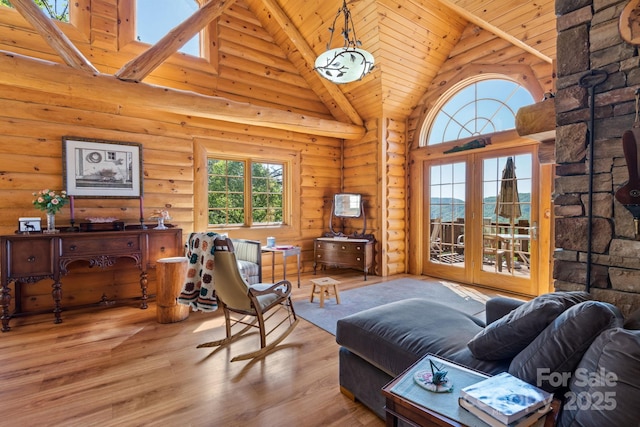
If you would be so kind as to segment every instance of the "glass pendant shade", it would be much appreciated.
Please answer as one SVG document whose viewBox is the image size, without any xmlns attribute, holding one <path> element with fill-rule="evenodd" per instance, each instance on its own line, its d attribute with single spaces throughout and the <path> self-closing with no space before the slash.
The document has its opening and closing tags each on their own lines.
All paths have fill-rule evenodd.
<svg viewBox="0 0 640 427">
<path fill-rule="evenodd" d="M 343 5 L 338 11 L 332 25 L 329 29 L 331 36 L 327 45 L 327 51 L 319 55 L 315 61 L 314 68 L 322 77 L 334 83 L 341 84 L 353 82 L 361 79 L 373 69 L 374 65 L 374 58 L 372 54 L 367 51 L 360 48 L 361 43 L 356 36 L 352 17 L 345 0 L 343 0 Z M 331 49 L 330 48 L 336 28 L 336 23 L 341 15 L 344 20 L 344 25 L 342 29 L 341 34 L 344 40 L 344 47 Z"/>
<path fill-rule="evenodd" d="M 365 50 L 359 48 L 347 47 L 342 47 L 329 50 L 319 55 L 315 62 L 315 68 L 321 76 L 337 84 L 341 84 L 353 82 L 361 79 L 370 72 L 374 64 L 374 58 L 372 54 Z"/>
</svg>

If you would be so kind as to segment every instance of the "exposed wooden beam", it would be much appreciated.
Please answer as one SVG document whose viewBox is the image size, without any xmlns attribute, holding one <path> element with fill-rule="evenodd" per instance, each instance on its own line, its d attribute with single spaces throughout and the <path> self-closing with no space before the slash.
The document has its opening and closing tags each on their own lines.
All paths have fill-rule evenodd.
<svg viewBox="0 0 640 427">
<path fill-rule="evenodd" d="M 33 26 L 37 33 L 41 35 L 49 46 L 62 58 L 65 63 L 75 69 L 88 71 L 97 73 L 98 71 L 83 55 L 68 38 L 44 12 L 37 6 L 33 0 L 11 0 L 11 4 L 24 18 L 28 22 Z"/>
<path fill-rule="evenodd" d="M 552 63 L 552 59 L 524 42 L 482 19 L 456 4 L 455 0 L 436 0 L 451 9 L 468 21 L 484 29 L 532 54 L 548 63 Z"/>
<path fill-rule="evenodd" d="M 556 130 L 556 116 L 555 101 L 552 99 L 521 107 L 518 110 L 516 116 L 516 129 L 519 135 L 543 142 L 555 140 Z"/>
<path fill-rule="evenodd" d="M 99 99 L 104 102 L 141 108 L 152 111 L 162 111 L 189 117 L 197 117 L 215 120 L 343 139 L 358 139 L 365 135 L 365 127 L 290 112 L 231 100 L 137 82 L 122 81 L 113 76 L 99 73 L 91 74 L 71 69 L 67 66 L 24 56 L 13 53 L 0 51 L 0 83 L 30 89 L 39 90 L 54 94 L 89 100 Z"/>
<path fill-rule="evenodd" d="M 294 24 L 278 4 L 275 0 L 261 0 L 261 2 L 278 24 L 299 52 L 309 68 L 313 71 L 315 60 L 317 55 L 309 45 Z M 357 112 L 337 85 L 325 79 L 318 76 L 317 73 L 312 73 L 322 84 L 338 107 L 345 113 L 354 124 L 362 125 L 363 121 Z"/>
<path fill-rule="evenodd" d="M 141 81 L 192 38 L 208 24 L 213 20 L 220 16 L 223 12 L 235 2 L 235 0 L 211 0 L 200 8 L 184 21 L 180 24 L 171 30 L 160 40 L 154 45 L 137 57 L 125 64 L 115 75 L 118 79 L 133 81 Z"/>
</svg>

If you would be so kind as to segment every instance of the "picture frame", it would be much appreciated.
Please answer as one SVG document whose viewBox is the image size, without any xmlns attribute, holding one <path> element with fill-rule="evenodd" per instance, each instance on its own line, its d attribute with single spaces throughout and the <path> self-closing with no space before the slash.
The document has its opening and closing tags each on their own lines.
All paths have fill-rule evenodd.
<svg viewBox="0 0 640 427">
<path fill-rule="evenodd" d="M 143 196 L 142 157 L 142 144 L 130 142 L 122 142 L 82 138 L 66 136 L 62 138 L 63 178 L 63 184 L 69 196 L 92 198 L 139 198 Z"/>
<path fill-rule="evenodd" d="M 18 233 L 42 232 L 41 225 L 41 218 L 37 217 L 20 217 L 18 220 Z"/>
</svg>

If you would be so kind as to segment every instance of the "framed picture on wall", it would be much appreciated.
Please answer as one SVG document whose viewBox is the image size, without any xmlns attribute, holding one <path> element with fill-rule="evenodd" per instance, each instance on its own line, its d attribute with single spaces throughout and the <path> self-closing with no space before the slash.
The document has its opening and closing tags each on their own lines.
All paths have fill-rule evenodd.
<svg viewBox="0 0 640 427">
<path fill-rule="evenodd" d="M 137 143 L 108 141 L 70 137 L 63 137 L 63 179 L 67 195 L 81 197 L 100 197 L 138 198 L 142 196 L 142 145 Z"/>
</svg>

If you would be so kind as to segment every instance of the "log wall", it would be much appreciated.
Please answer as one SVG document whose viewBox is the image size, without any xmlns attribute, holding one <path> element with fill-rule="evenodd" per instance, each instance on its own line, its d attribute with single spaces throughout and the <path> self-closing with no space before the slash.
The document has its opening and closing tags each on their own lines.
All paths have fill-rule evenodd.
<svg viewBox="0 0 640 427">
<path fill-rule="evenodd" d="M 33 192 L 46 188 L 62 189 L 62 136 L 142 143 L 144 168 L 144 213 L 148 218 L 155 209 L 168 209 L 175 225 L 182 228 L 184 239 L 190 231 L 206 228 L 206 202 L 196 190 L 202 188 L 206 155 L 220 153 L 231 145 L 253 154 L 277 153 L 294 157 L 294 213 L 291 225 L 280 230 L 228 230 L 231 236 L 265 241 L 267 235 L 275 235 L 280 242 L 302 245 L 303 269 L 310 269 L 312 264 L 312 240 L 323 233 L 327 226 L 323 201 L 342 188 L 342 139 L 192 117 L 162 110 L 160 99 L 149 99 L 149 109 L 137 99 L 135 107 L 127 104 L 140 96 L 134 82 L 120 101 L 101 93 L 101 86 L 92 87 L 95 97 L 88 99 L 48 92 L 46 88 L 55 76 L 26 76 L 19 88 L 7 82 L 12 70 L 3 68 L 0 74 L 0 234 L 11 234 L 16 230 L 19 217 L 45 216 L 32 207 Z M 238 1 L 219 20 L 217 36 L 220 48 L 214 66 L 200 59 L 176 53 L 143 82 L 201 93 L 326 119 L 333 118 L 242 1 Z M 115 0 L 91 0 L 92 19 L 81 18 L 79 29 L 69 24 L 59 24 L 64 32 L 101 73 L 112 74 L 144 50 L 145 46 L 137 42 L 124 43 L 117 34 L 127 35 L 122 5 L 118 8 Z M 64 281 L 63 306 L 97 303 L 104 295 L 108 300 L 139 296 L 139 271 L 125 260 L 120 263 L 118 271 L 111 269 L 103 271 L 78 265 Z M 16 11 L 0 6 L 0 51 L 15 63 L 26 64 L 17 54 L 60 63 L 60 59 Z M 136 223 L 139 216 L 139 201 L 130 199 L 75 199 L 76 223 L 86 217 L 116 217 L 128 223 Z M 24 287 L 22 302 L 25 310 L 47 309 L 51 307 L 50 282 L 43 281 Z M 64 207 L 57 217 L 57 225 L 68 225 L 70 208 Z M 155 294 L 155 273 L 150 271 L 149 292 Z M 375 168 L 366 173 L 376 176 Z"/>
<path fill-rule="evenodd" d="M 407 173 L 406 169 L 407 159 L 406 128 L 406 122 L 387 118 L 384 122 L 381 141 L 383 141 L 381 157 L 384 168 L 382 172 L 383 179 L 381 204 L 385 217 L 380 235 L 382 236 L 384 250 L 381 256 L 381 264 L 383 275 L 391 275 L 406 272 L 408 259 L 407 250 L 406 232 L 408 225 L 407 216 L 408 212 L 407 199 Z"/>
</svg>

